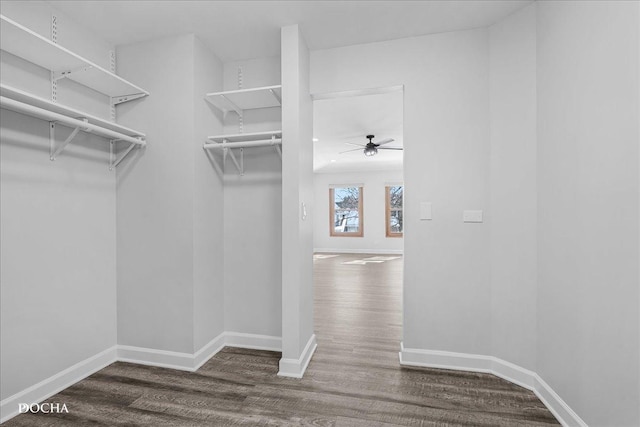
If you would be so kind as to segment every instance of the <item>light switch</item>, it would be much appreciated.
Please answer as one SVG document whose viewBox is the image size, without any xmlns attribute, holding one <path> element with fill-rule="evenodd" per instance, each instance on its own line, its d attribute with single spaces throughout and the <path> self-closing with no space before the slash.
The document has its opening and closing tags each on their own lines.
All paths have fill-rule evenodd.
<svg viewBox="0 0 640 427">
<path fill-rule="evenodd" d="M 479 223 L 483 222 L 483 211 L 481 210 L 465 210 L 463 213 L 463 220 L 464 222 L 473 223 Z"/>
<path fill-rule="evenodd" d="M 427 202 L 421 202 L 420 205 L 420 220 L 432 220 L 432 204 Z"/>
</svg>

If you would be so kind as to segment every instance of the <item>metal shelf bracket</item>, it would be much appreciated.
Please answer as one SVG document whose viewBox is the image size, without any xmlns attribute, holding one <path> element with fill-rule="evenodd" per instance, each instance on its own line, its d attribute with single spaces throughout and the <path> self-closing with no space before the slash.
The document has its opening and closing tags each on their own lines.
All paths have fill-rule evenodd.
<svg viewBox="0 0 640 427">
<path fill-rule="evenodd" d="M 223 156 L 223 164 L 222 171 L 226 170 L 227 157 L 229 156 L 239 172 L 242 177 L 244 174 L 244 159 L 243 148 L 240 148 L 240 163 L 238 161 L 235 154 L 231 148 L 225 146 L 222 148 Z M 227 144 L 227 140 L 223 140 L 223 144 Z M 206 151 L 206 143 L 204 147 Z"/>
<path fill-rule="evenodd" d="M 90 65 L 86 65 L 75 69 L 56 72 L 54 72 L 53 78 L 56 82 L 61 79 L 66 78 L 72 75 L 81 72 L 85 72 L 93 68 L 94 67 Z"/>
<path fill-rule="evenodd" d="M 142 93 L 135 93 L 137 94 L 124 95 L 115 97 L 111 97 L 111 105 L 113 106 L 126 102 L 141 98 L 146 96 L 146 94 Z"/>
<path fill-rule="evenodd" d="M 72 132 L 58 148 L 56 148 L 55 143 L 55 132 L 56 122 L 51 120 L 49 129 L 50 133 L 50 160 L 54 162 L 58 155 L 62 153 L 66 146 L 75 138 L 79 131 L 90 132 L 90 129 L 81 127 L 80 126 L 73 128 Z M 85 122 L 89 121 L 85 118 L 77 118 Z"/>
<path fill-rule="evenodd" d="M 274 89 L 269 89 L 269 91 L 278 102 L 281 106 L 282 102 L 281 97 L 276 93 Z"/>
<path fill-rule="evenodd" d="M 272 135 L 271 140 L 274 147 L 277 153 L 281 160 L 282 160 L 282 153 L 280 145 L 276 143 L 276 136 L 274 135 Z"/>
<path fill-rule="evenodd" d="M 214 155 L 209 153 L 210 149 L 209 151 L 206 146 L 208 141 L 207 139 L 203 145 L 203 149 L 205 152 L 210 161 L 216 170 L 220 175 L 224 174 L 223 170 L 220 166 Z"/>
<path fill-rule="evenodd" d="M 228 148 L 223 149 L 229 153 L 230 157 L 237 169 L 240 173 L 241 176 L 244 176 L 244 161 L 243 148 L 240 148 L 240 162 L 238 162 L 238 161 L 235 154 L 232 149 Z"/>
<path fill-rule="evenodd" d="M 238 115 L 238 116 L 242 116 L 242 110 L 226 96 L 224 95 L 220 95 L 232 108 Z"/>
<path fill-rule="evenodd" d="M 139 146 L 139 144 L 135 144 L 131 143 L 129 147 L 124 151 L 120 157 L 117 157 L 115 151 L 115 146 L 116 142 L 121 141 L 117 139 L 112 139 L 114 140 L 110 140 L 110 157 L 109 170 L 111 171 L 119 165 L 124 159 L 135 147 Z"/>
<path fill-rule="evenodd" d="M 226 161 L 229 149 L 226 147 L 224 147 L 223 150 L 223 172 L 226 168 Z"/>
</svg>

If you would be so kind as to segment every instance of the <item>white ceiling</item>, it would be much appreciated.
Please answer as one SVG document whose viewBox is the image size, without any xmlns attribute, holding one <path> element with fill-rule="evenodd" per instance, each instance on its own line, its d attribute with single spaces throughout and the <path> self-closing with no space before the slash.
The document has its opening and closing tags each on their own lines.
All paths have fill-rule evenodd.
<svg viewBox="0 0 640 427">
<path fill-rule="evenodd" d="M 112 44 L 126 44 L 175 34 L 194 33 L 224 62 L 243 59 L 277 56 L 280 51 L 280 27 L 298 23 L 310 49 L 315 50 L 428 34 L 488 26 L 530 3 L 533 0 L 401 1 L 236 1 L 91 1 L 63 0 L 50 3 Z"/>
<path fill-rule="evenodd" d="M 403 170 L 403 150 L 379 150 L 375 156 L 369 157 L 365 156 L 362 149 L 343 154 L 339 152 L 359 148 L 345 143 L 367 144 L 366 134 L 375 134 L 374 142 L 387 138 L 393 138 L 394 142 L 384 145 L 388 147 L 403 147 L 403 94 L 401 90 L 382 94 L 320 100 L 314 101 L 314 137 L 318 139 L 314 144 L 314 172 L 321 173 L 378 171 L 383 170 Z"/>
</svg>

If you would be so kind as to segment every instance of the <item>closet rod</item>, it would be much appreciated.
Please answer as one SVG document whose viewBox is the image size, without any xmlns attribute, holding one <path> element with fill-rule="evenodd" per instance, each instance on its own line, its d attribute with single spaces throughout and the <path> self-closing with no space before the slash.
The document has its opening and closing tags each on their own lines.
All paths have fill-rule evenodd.
<svg viewBox="0 0 640 427">
<path fill-rule="evenodd" d="M 266 139 L 262 140 L 248 141 L 238 142 L 205 143 L 203 146 L 204 149 L 217 148 L 245 148 L 252 147 L 271 146 L 278 145 L 282 143 L 282 139 Z"/>
<path fill-rule="evenodd" d="M 31 105 L 2 96 L 0 96 L 0 106 L 10 110 L 22 113 L 51 121 L 55 121 L 75 128 L 79 128 L 88 132 L 94 132 L 98 135 L 143 146 L 147 145 L 144 140 L 136 138 L 77 119 Z"/>
</svg>

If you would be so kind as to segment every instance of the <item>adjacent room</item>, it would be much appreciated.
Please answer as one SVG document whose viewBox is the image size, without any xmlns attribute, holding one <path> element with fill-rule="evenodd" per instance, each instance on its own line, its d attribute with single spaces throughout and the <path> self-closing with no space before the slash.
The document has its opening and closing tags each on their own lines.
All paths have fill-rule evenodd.
<svg viewBox="0 0 640 427">
<path fill-rule="evenodd" d="M 640 423 L 640 1 L 485 0 L 362 1 L 0 1 L 0 11 L 0 424 L 10 426 L 137 425 L 161 426 L 296 425 L 357 426 L 391 425 L 637 427 Z"/>
</svg>

